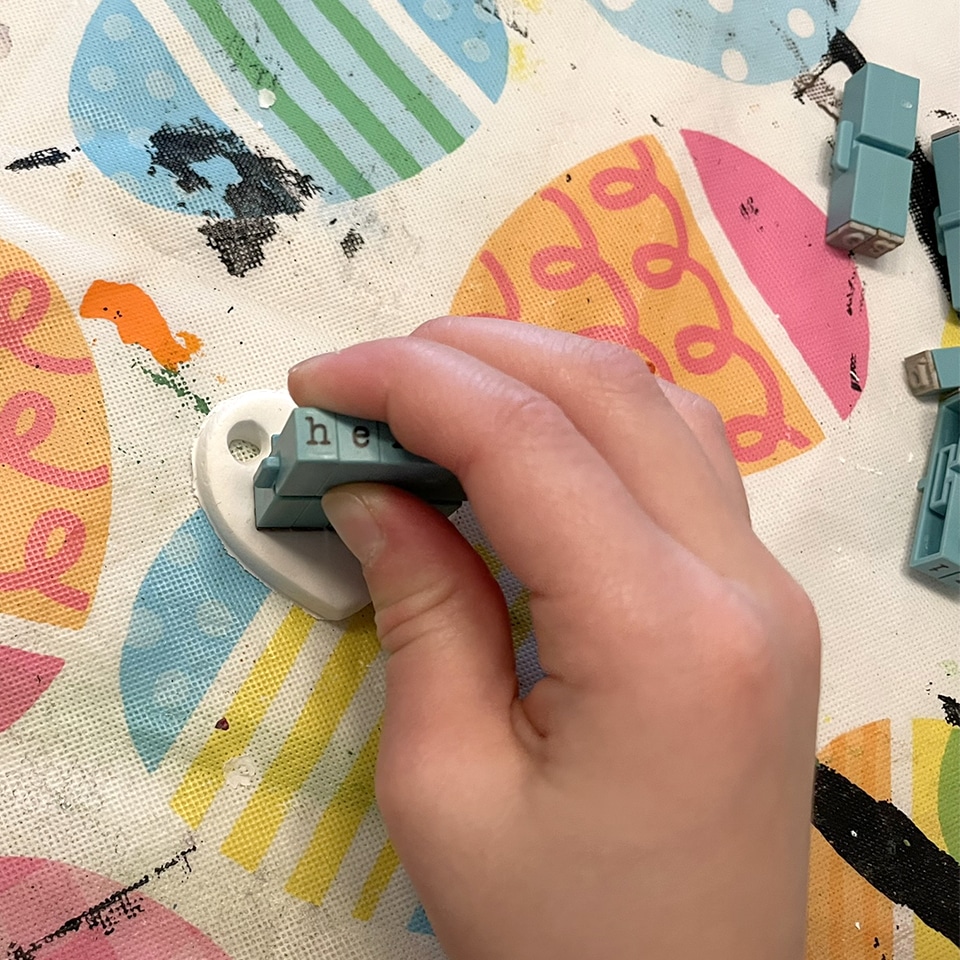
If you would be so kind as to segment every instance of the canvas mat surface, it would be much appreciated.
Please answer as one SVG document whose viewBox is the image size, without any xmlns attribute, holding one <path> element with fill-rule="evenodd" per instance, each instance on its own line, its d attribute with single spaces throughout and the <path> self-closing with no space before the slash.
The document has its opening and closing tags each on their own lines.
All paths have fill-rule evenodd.
<svg viewBox="0 0 960 960">
<path fill-rule="evenodd" d="M 909 573 L 906 563 L 936 406 L 912 399 L 903 380 L 902 357 L 960 339 L 931 248 L 930 135 L 959 121 L 960 6 L 953 0 L 914 5 L 894 0 L 424 0 L 69 0 L 0 0 L 0 948 L 8 958 L 435 958 L 441 951 L 389 844 L 372 797 L 384 673 L 368 613 L 344 623 L 318 623 L 255 581 L 224 554 L 192 495 L 189 450 L 211 406 L 245 390 L 281 387 L 291 363 L 362 339 L 405 333 L 434 314 L 489 313 L 627 343 L 738 422 L 739 455 L 758 532 L 813 596 L 822 619 L 825 653 L 818 747 L 824 768 L 813 831 L 809 958 L 956 959 L 951 892 L 938 885 L 960 855 L 960 606 L 955 595 Z M 914 205 L 905 245 L 877 262 L 853 261 L 822 243 L 837 95 L 861 56 L 921 78 Z M 487 552 L 511 605 L 523 685 L 538 675 L 524 592 Z M 484 551 L 483 537 L 467 513 L 461 528 Z M 922 855 L 899 858 L 906 837 Z"/>
</svg>

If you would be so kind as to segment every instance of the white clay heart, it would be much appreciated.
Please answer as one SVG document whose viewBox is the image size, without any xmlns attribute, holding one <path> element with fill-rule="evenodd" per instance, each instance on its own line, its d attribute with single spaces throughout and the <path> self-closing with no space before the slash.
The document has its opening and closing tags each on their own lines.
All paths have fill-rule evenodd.
<svg viewBox="0 0 960 960">
<path fill-rule="evenodd" d="M 230 555 L 260 581 L 320 619 L 339 620 L 348 617 L 369 603 L 369 594 L 358 563 L 339 538 L 331 531 L 258 530 L 254 523 L 253 478 L 260 461 L 270 453 L 271 437 L 281 431 L 295 405 L 286 392 L 262 390 L 242 394 L 218 404 L 206 419 L 193 449 L 193 476 L 196 495 L 209 520 Z M 259 452 L 244 459 L 241 451 L 252 452 Z M 238 459 L 232 448 L 241 453 Z"/>
</svg>

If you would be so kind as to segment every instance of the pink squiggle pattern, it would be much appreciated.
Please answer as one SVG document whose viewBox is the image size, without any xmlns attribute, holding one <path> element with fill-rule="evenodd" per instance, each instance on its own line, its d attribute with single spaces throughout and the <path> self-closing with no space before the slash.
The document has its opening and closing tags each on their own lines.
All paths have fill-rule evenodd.
<svg viewBox="0 0 960 960">
<path fill-rule="evenodd" d="M 802 450 L 810 445 L 810 439 L 786 423 L 783 396 L 775 374 L 764 357 L 736 335 L 730 310 L 710 270 L 690 255 L 688 229 L 678 200 L 657 176 L 654 161 L 646 145 L 640 140 L 630 143 L 637 167 L 613 166 L 592 176 L 590 193 L 597 205 L 611 212 L 631 209 L 654 197 L 664 205 L 672 221 L 677 242 L 644 244 L 635 250 L 630 261 L 636 278 L 650 289 L 664 290 L 676 285 L 689 273 L 703 285 L 713 306 L 717 325 L 692 324 L 677 332 L 674 342 L 679 362 L 686 371 L 699 376 L 720 371 L 734 356 L 746 361 L 764 391 L 765 412 L 734 417 L 725 423 L 729 442 L 738 462 L 753 463 L 772 455 L 780 441 Z M 665 355 L 641 330 L 641 313 L 623 277 L 600 253 L 598 240 L 585 214 L 574 199 L 555 187 L 543 191 L 540 198 L 554 205 L 565 215 L 580 245 L 556 244 L 539 249 L 530 260 L 530 276 L 543 290 L 570 291 L 596 276 L 608 287 L 618 306 L 624 324 L 601 324 L 579 330 L 579 334 L 628 346 L 654 364 L 659 375 L 674 382 L 676 377 Z M 517 294 L 503 266 L 486 250 L 480 259 L 489 272 L 505 301 L 517 301 Z M 705 345 L 712 348 L 705 356 L 695 355 L 694 350 Z"/>
<path fill-rule="evenodd" d="M 567 291 L 582 285 L 594 276 L 598 277 L 610 290 L 623 316 L 626 328 L 633 332 L 634 348 L 653 363 L 663 376 L 672 378 L 667 359 L 657 346 L 642 333 L 639 310 L 629 291 L 629 287 L 613 265 L 602 257 L 596 235 L 583 212 L 572 198 L 555 188 L 549 188 L 541 193 L 541 199 L 556 205 L 566 217 L 577 235 L 579 246 L 556 244 L 545 247 L 535 253 L 530 262 L 531 277 L 543 289 L 554 291 Z M 555 268 L 570 266 L 560 271 Z"/>
<path fill-rule="evenodd" d="M 520 300 L 515 287 L 507 271 L 492 252 L 485 250 L 480 255 L 479 260 L 490 274 L 498 289 L 504 304 L 503 318 L 517 321 L 521 321 L 521 309 Z"/>
<path fill-rule="evenodd" d="M 56 603 L 79 612 L 86 610 L 90 602 L 90 596 L 85 592 L 63 583 L 59 578 L 74 566 L 82 554 L 86 539 L 86 528 L 82 519 L 66 509 L 53 509 L 41 514 L 34 523 L 27 538 L 23 571 L 0 573 L 0 592 L 11 592 L 35 590 Z M 51 541 L 58 530 L 64 531 L 64 539 L 56 553 L 48 555 Z"/>
<path fill-rule="evenodd" d="M 51 298 L 49 287 L 42 278 L 27 270 L 16 270 L 0 278 L 0 348 L 5 349 L 27 366 L 48 372 L 66 375 L 81 375 L 93 372 L 93 362 L 88 358 L 65 358 L 48 355 L 34 349 L 25 342 L 25 337 L 35 330 L 47 313 Z M 13 300 L 23 290 L 28 291 L 30 295 L 28 303 L 21 316 L 15 318 L 12 313 Z"/>
<path fill-rule="evenodd" d="M 109 480 L 109 470 L 105 465 L 89 470 L 73 470 L 44 463 L 33 458 L 32 452 L 49 437 L 56 423 L 56 410 L 52 401 L 43 394 L 32 391 L 22 391 L 9 398 L 0 412 L 0 465 L 7 465 L 23 475 L 47 484 L 65 489 L 81 491 L 91 490 L 105 485 Z M 29 412 L 33 414 L 33 420 L 24 432 L 18 432 L 18 425 L 22 416 Z"/>
</svg>

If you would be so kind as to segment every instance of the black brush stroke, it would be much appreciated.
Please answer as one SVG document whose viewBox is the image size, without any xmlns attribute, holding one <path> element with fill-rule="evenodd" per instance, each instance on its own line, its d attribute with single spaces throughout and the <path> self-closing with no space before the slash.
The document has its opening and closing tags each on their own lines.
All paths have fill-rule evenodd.
<svg viewBox="0 0 960 960">
<path fill-rule="evenodd" d="M 947 260 L 938 250 L 936 223 L 934 214 L 939 202 L 934 166 L 917 142 L 909 158 L 913 163 L 909 210 L 914 227 L 931 263 L 936 271 L 943 289 L 949 294 L 950 290 Z"/>
<path fill-rule="evenodd" d="M 282 215 L 295 216 L 304 210 L 304 201 L 320 189 L 309 176 L 287 167 L 279 159 L 252 152 L 233 131 L 216 127 L 194 117 L 189 124 L 176 127 L 166 124 L 150 136 L 151 174 L 159 166 L 174 176 L 180 188 L 188 194 L 213 186 L 194 166 L 215 157 L 222 157 L 233 166 L 241 180 L 227 186 L 222 196 L 234 216 L 220 220 L 213 216 L 199 229 L 231 275 L 242 276 L 263 263 L 265 246 L 279 230 L 274 219 Z"/>
<path fill-rule="evenodd" d="M 828 48 L 828 58 L 834 63 L 841 62 L 848 68 L 851 74 L 855 73 L 867 64 L 867 60 L 858 48 L 843 31 L 837 29 L 830 40 Z"/>
<path fill-rule="evenodd" d="M 944 695 L 937 695 L 943 705 L 943 709 L 947 723 L 953 726 L 960 727 L 960 703 L 954 698 Z"/>
<path fill-rule="evenodd" d="M 49 147 L 34 152 L 26 156 L 13 161 L 4 168 L 9 171 L 19 171 L 37 169 L 43 166 L 55 166 L 63 163 L 70 159 L 70 155 L 55 147 Z"/>
<path fill-rule="evenodd" d="M 838 772 L 818 761 L 814 792 L 813 825 L 836 852 L 869 883 L 887 898 L 912 910 L 916 916 L 955 945 L 960 946 L 960 863 L 938 847 L 901 811 L 888 801 L 878 801 Z"/>
</svg>

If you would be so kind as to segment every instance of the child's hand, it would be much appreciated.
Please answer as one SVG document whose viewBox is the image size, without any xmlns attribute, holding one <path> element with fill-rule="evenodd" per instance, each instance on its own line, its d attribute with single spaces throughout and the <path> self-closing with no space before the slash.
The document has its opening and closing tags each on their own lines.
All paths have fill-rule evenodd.
<svg viewBox="0 0 960 960">
<path fill-rule="evenodd" d="M 652 376 L 638 356 L 615 346 L 502 320 L 444 319 L 428 323 L 408 338 L 366 343 L 300 364 L 289 377 L 295 401 L 388 422 L 402 445 L 455 471 L 494 549 L 532 593 L 531 608 L 545 679 L 519 702 L 507 613 L 501 593 L 479 556 L 440 513 L 403 492 L 367 484 L 341 488 L 323 499 L 326 513 L 364 565 L 383 646 L 388 651 L 386 712 L 377 775 L 378 799 L 393 841 L 448 955 L 455 960 L 733 960 L 794 960 L 803 954 L 808 851 L 819 676 L 819 632 L 812 605 L 752 532 L 743 488 L 717 413 L 708 403 Z"/>
</svg>

